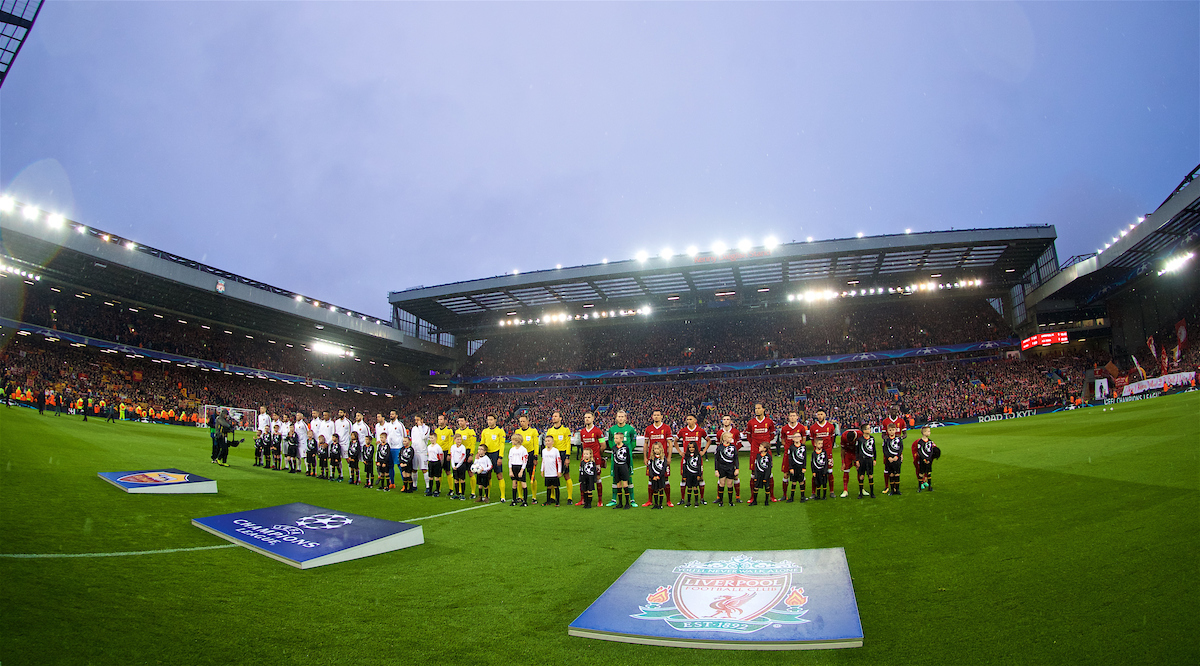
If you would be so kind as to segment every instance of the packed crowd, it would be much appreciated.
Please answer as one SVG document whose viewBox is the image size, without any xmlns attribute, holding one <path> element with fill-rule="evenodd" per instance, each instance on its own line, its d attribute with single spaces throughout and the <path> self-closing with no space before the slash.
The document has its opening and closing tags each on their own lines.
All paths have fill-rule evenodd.
<svg viewBox="0 0 1200 666">
<path fill-rule="evenodd" d="M 565 372 L 763 360 L 912 348 L 935 345 L 1003 339 L 1013 336 L 1000 315 L 983 299 L 934 299 L 862 306 L 826 303 L 823 307 L 747 314 L 741 316 L 671 321 L 648 320 L 640 317 L 606 326 L 523 327 L 489 338 L 460 371 L 468 377 L 561 371 Z"/>
<path fill-rule="evenodd" d="M 1086 359 L 1063 357 L 1046 360 L 993 359 L 914 363 L 845 370 L 810 370 L 777 376 L 685 381 L 627 383 L 539 389 L 478 391 L 459 396 L 445 393 L 388 397 L 331 390 L 169 364 L 50 341 L 33 335 L 13 337 L 0 354 L 6 385 L 16 387 L 90 396 L 107 404 L 132 404 L 154 412 L 193 413 L 204 404 L 254 408 L 261 404 L 283 413 L 340 407 L 372 415 L 396 410 L 406 421 L 419 414 L 428 419 L 440 414 L 465 417 L 472 423 L 483 423 L 488 413 L 496 416 L 501 427 L 512 428 L 523 415 L 535 423 L 546 423 L 557 409 L 567 421 L 580 422 L 585 411 L 595 411 L 602 422 L 624 409 L 635 424 L 647 420 L 654 409 L 662 410 L 672 425 L 678 428 L 687 414 L 696 414 L 702 426 L 714 426 L 725 413 L 745 419 L 755 402 L 763 402 L 771 415 L 779 419 L 795 406 L 808 411 L 824 407 L 832 420 L 843 422 L 876 422 L 894 405 L 917 422 L 950 420 L 1064 402 L 1078 397 Z"/>
<path fill-rule="evenodd" d="M 303 344 L 263 337 L 213 324 L 178 317 L 96 294 L 85 295 L 66 288 L 26 289 L 24 303 L 5 302 L 2 309 L 9 317 L 31 324 L 166 353 L 319 379 L 373 387 L 394 388 L 399 384 L 382 362 L 315 354 L 305 351 Z M 13 288 L 0 299 L 8 301 L 21 292 Z"/>
</svg>

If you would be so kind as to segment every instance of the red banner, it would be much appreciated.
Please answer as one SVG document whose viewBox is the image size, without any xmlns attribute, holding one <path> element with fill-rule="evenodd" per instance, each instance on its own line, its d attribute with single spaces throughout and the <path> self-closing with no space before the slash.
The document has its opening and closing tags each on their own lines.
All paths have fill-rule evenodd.
<svg viewBox="0 0 1200 666">
<path fill-rule="evenodd" d="M 1185 320 L 1183 318 L 1175 324 L 1177 339 L 1177 346 L 1181 351 L 1185 351 L 1189 346 L 1187 325 Z"/>
</svg>

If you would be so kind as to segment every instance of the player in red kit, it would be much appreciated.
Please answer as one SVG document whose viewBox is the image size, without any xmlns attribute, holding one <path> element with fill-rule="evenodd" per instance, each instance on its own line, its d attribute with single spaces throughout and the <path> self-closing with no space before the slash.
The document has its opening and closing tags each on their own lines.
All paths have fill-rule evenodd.
<svg viewBox="0 0 1200 666">
<path fill-rule="evenodd" d="M 733 426 L 731 415 L 722 416 L 722 426 L 715 435 L 717 442 L 721 442 L 722 433 L 727 432 L 731 432 L 733 445 L 738 447 L 740 451 L 742 444 L 742 434 L 737 428 Z M 740 495 L 740 475 L 734 479 L 734 485 L 736 496 L 736 503 L 742 502 Z M 734 503 L 733 499 L 730 504 Z"/>
<path fill-rule="evenodd" d="M 787 486 L 790 470 L 790 451 L 793 446 L 798 445 L 807 437 L 807 427 L 800 422 L 797 410 L 793 410 L 788 413 L 788 422 L 781 426 L 779 430 L 781 440 L 784 444 L 782 471 L 785 487 L 785 497 L 787 493 Z"/>
<path fill-rule="evenodd" d="M 759 448 L 764 447 L 770 447 L 776 436 L 776 424 L 765 413 L 764 403 L 754 403 L 754 410 L 755 416 L 748 421 L 747 428 L 747 433 L 750 445 L 751 460 L 757 462 L 759 458 Z M 774 478 L 772 474 L 770 482 L 770 488 L 766 489 L 769 494 L 769 501 L 778 501 L 774 492 Z"/>
<path fill-rule="evenodd" d="M 843 430 L 841 434 L 841 454 L 844 490 L 840 497 L 848 497 L 848 486 L 851 473 L 856 469 L 856 460 L 857 442 L 863 435 L 865 431 L 869 432 L 868 420 L 864 418 L 861 427 L 853 427 Z"/>
<path fill-rule="evenodd" d="M 663 422 L 663 416 L 660 410 L 655 409 L 652 414 L 652 424 L 646 427 L 644 431 L 645 442 L 643 453 L 648 479 L 648 501 L 642 506 L 647 507 L 653 504 L 653 494 L 650 490 L 650 461 L 655 445 L 661 445 L 669 471 L 669 466 L 674 439 L 671 427 Z M 667 507 L 674 507 L 670 500 L 670 484 L 664 482 Z"/>
<path fill-rule="evenodd" d="M 592 451 L 592 459 L 601 469 L 605 463 L 601 454 L 602 450 L 601 439 L 606 436 L 604 431 L 594 423 L 594 414 L 589 411 L 584 414 L 584 426 L 579 432 L 581 451 L 588 450 Z M 595 502 L 597 506 L 602 506 L 602 476 L 597 472 L 595 486 Z M 576 506 L 584 505 L 582 499 Z"/>
<path fill-rule="evenodd" d="M 888 411 L 888 415 L 881 420 L 880 425 L 881 433 L 885 433 L 885 440 L 889 427 L 894 425 L 898 430 L 900 438 L 903 440 L 906 435 L 907 424 L 901 415 L 898 406 L 891 406 Z M 884 494 L 889 494 L 891 486 L 890 474 L 885 471 L 885 489 Z M 917 453 L 916 450 L 916 443 L 914 443 L 912 452 L 915 466 Z"/>
<path fill-rule="evenodd" d="M 832 451 L 837 428 L 833 423 L 826 420 L 826 412 L 820 408 L 816 413 L 816 421 L 811 424 L 808 429 L 814 452 L 819 449 L 825 452 L 827 461 L 828 490 L 832 495 L 834 483 L 832 472 Z"/>
<path fill-rule="evenodd" d="M 698 451 L 704 455 L 708 447 L 707 434 L 704 428 L 698 426 L 696 417 L 689 414 L 685 420 L 686 425 L 680 429 L 676 440 L 680 454 L 681 468 L 681 489 L 684 483 L 684 454 L 689 443 L 695 443 Z M 704 499 L 704 481 L 702 476 L 699 481 L 700 503 L 706 505 L 707 503 Z"/>
</svg>

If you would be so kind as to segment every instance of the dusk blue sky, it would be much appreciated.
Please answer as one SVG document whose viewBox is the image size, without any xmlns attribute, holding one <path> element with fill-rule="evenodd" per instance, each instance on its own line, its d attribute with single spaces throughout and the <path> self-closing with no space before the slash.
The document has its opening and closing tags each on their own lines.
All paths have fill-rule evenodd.
<svg viewBox="0 0 1200 666">
<path fill-rule="evenodd" d="M 1098 249 L 1122 226 L 1156 207 L 1200 160 L 1200 2 L 940 3 L 596 3 L 64 2 L 48 1 L 0 94 L 0 189 L 93 226 L 345 307 L 384 317 L 387 291 L 529 270 L 629 258 L 639 252 L 776 236 L 783 241 L 956 228 L 1055 224 L 1060 258 Z"/>
</svg>

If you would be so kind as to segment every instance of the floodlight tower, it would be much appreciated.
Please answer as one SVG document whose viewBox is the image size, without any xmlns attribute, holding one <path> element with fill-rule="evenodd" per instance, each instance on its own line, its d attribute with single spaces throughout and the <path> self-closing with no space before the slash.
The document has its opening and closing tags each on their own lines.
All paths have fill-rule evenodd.
<svg viewBox="0 0 1200 666">
<path fill-rule="evenodd" d="M 15 59 L 26 40 L 43 4 L 43 0 L 0 0 L 0 87 L 2 87 Z"/>
</svg>

